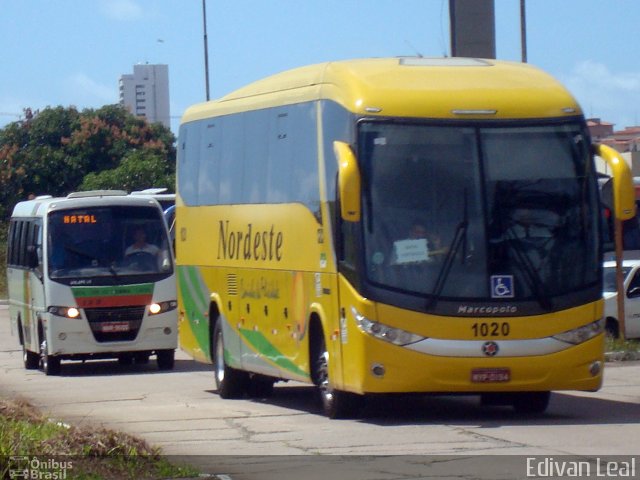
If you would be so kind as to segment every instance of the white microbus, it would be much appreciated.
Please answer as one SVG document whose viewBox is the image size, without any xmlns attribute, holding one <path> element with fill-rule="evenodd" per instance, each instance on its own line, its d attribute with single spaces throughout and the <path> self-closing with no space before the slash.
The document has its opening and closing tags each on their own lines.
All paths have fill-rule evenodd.
<svg viewBox="0 0 640 480">
<path fill-rule="evenodd" d="M 7 271 L 12 333 L 18 336 L 22 347 L 25 369 L 42 368 L 47 375 L 60 374 L 62 360 L 81 360 L 103 358 L 117 358 L 121 364 L 146 363 L 151 355 L 155 353 L 159 370 L 173 369 L 177 337 L 176 289 L 173 262 L 169 247 L 167 230 L 159 203 L 153 198 L 129 195 L 121 191 L 75 192 L 63 198 L 42 197 L 18 203 L 12 214 L 8 238 Z"/>
</svg>

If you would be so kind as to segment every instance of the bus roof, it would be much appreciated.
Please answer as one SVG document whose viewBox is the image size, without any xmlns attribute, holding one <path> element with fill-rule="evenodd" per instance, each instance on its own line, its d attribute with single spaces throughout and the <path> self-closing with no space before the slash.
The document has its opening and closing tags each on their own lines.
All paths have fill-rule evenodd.
<svg viewBox="0 0 640 480">
<path fill-rule="evenodd" d="M 215 101 L 198 104 L 187 109 L 182 119 L 183 123 L 204 118 L 257 109 L 321 99 L 333 100 L 357 115 L 434 118 L 449 119 L 457 118 L 484 119 L 559 118 L 583 114 L 581 109 L 571 94 L 554 78 L 537 68 L 527 64 L 493 60 L 466 58 L 433 58 L 401 57 L 339 61 L 307 66 L 283 72 L 253 83 Z"/>
<path fill-rule="evenodd" d="M 36 197 L 35 199 L 24 201 L 17 203 L 13 209 L 12 218 L 25 217 L 44 217 L 48 212 L 59 209 L 77 208 L 110 205 L 155 205 L 158 209 L 160 207 L 156 200 L 149 196 L 145 197 L 140 195 L 133 196 L 119 191 L 93 191 L 91 192 L 78 192 L 70 194 L 66 197 L 53 197 L 48 195 Z"/>
</svg>

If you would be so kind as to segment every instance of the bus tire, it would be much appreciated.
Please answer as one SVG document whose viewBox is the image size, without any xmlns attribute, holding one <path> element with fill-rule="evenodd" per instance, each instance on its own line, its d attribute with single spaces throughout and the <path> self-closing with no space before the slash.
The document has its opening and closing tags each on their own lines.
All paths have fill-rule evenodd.
<svg viewBox="0 0 640 480">
<path fill-rule="evenodd" d="M 608 338 L 615 339 L 619 339 L 619 324 L 615 318 L 607 317 L 605 325 L 605 333 Z"/>
<path fill-rule="evenodd" d="M 547 391 L 541 392 L 532 392 L 514 393 L 513 401 L 512 405 L 516 412 L 524 414 L 541 414 L 545 412 L 549 404 L 551 392 Z"/>
<path fill-rule="evenodd" d="M 175 363 L 175 350 L 171 349 L 165 350 L 159 350 L 156 354 L 156 359 L 157 365 L 159 370 L 173 370 Z"/>
<path fill-rule="evenodd" d="M 226 365 L 224 358 L 224 339 L 221 324 L 222 320 L 219 318 L 215 325 L 213 335 L 213 360 L 215 379 L 218 395 L 224 399 L 235 399 L 242 398 L 247 393 L 249 378 L 247 373 L 233 368 Z"/>
<path fill-rule="evenodd" d="M 61 362 L 60 358 L 49 354 L 46 339 L 41 344 L 41 348 L 40 365 L 44 373 L 48 376 L 55 376 L 61 374 Z"/>
<path fill-rule="evenodd" d="M 335 389 L 331 385 L 329 374 L 329 356 L 324 337 L 320 332 L 315 341 L 315 347 L 313 350 L 313 368 L 312 377 L 317 387 L 323 412 L 328 418 L 333 419 L 351 418 L 357 415 L 363 407 L 364 401 L 364 396 L 351 393 Z"/>
<path fill-rule="evenodd" d="M 30 370 L 35 370 L 39 368 L 40 363 L 40 359 L 39 355 L 33 352 L 29 351 L 23 343 L 22 346 L 23 360 L 25 369 Z"/>
<path fill-rule="evenodd" d="M 18 326 L 19 338 L 22 349 L 23 362 L 26 370 L 34 370 L 39 368 L 40 362 L 40 357 L 38 353 L 32 352 L 26 348 L 22 326 L 20 318 L 18 318 Z"/>
</svg>

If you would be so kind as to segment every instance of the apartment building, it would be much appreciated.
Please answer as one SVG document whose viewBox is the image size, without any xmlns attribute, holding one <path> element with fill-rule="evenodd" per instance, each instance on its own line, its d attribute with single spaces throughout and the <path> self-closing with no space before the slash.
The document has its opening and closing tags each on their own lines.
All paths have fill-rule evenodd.
<svg viewBox="0 0 640 480">
<path fill-rule="evenodd" d="M 124 74 L 120 77 L 119 84 L 120 104 L 124 106 L 135 115 L 144 117 L 151 123 L 159 122 L 170 129 L 169 90 L 168 65 L 159 64 L 155 65 L 147 64 L 139 64 L 133 66 L 133 74 Z"/>
</svg>

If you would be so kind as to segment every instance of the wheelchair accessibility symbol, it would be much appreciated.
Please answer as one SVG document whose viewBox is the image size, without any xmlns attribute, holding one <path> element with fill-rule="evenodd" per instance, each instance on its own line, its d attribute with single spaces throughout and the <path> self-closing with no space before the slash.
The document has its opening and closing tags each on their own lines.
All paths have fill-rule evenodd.
<svg viewBox="0 0 640 480">
<path fill-rule="evenodd" d="M 491 278 L 491 298 L 514 298 L 513 279 L 513 275 L 492 275 Z"/>
</svg>

